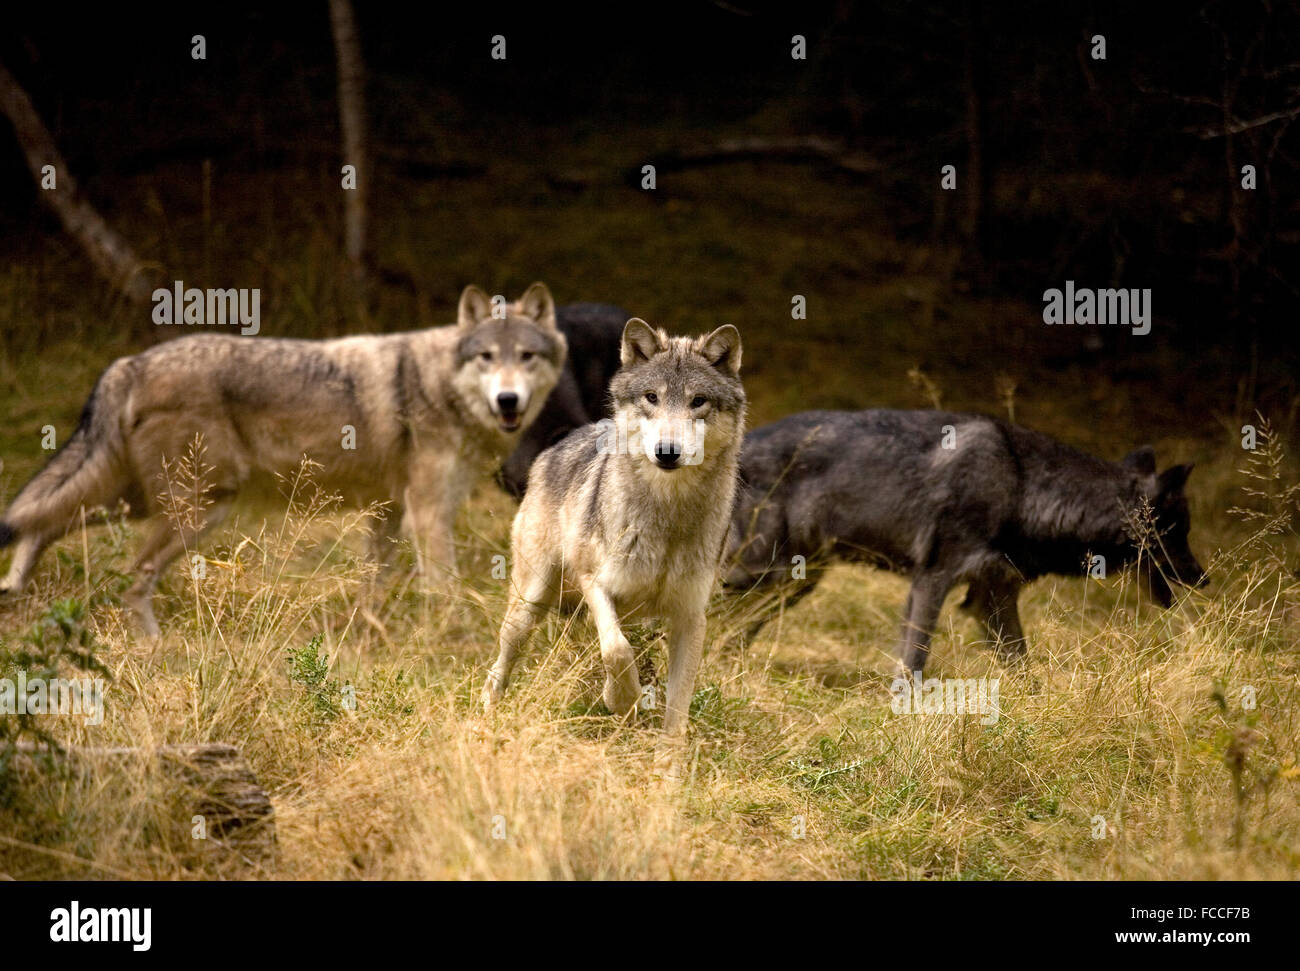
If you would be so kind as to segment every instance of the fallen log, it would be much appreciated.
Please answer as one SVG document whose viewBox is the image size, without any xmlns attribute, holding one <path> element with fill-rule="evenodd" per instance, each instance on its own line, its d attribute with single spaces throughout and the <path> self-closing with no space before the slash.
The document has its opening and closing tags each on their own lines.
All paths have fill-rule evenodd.
<svg viewBox="0 0 1300 971">
<path fill-rule="evenodd" d="M 75 772 L 99 772 L 105 760 L 129 764 L 143 760 L 147 769 L 159 769 L 170 782 L 178 784 L 183 801 L 175 823 L 184 830 L 199 825 L 203 835 L 195 837 L 233 853 L 251 865 L 261 865 L 273 856 L 276 842 L 273 804 L 240 751 L 233 744 L 213 743 L 166 745 L 155 748 L 71 746 L 59 749 L 19 742 L 17 768 L 28 774 L 36 773 L 56 760 Z"/>
<path fill-rule="evenodd" d="M 776 139 L 751 137 L 728 139 L 709 144 L 679 148 L 657 155 L 651 160 L 659 171 L 672 171 L 693 167 L 762 159 L 772 159 L 790 161 L 824 161 L 841 170 L 857 175 L 871 175 L 884 170 L 884 165 L 877 159 L 862 153 L 850 151 L 838 141 L 818 136 L 804 136 Z"/>
</svg>

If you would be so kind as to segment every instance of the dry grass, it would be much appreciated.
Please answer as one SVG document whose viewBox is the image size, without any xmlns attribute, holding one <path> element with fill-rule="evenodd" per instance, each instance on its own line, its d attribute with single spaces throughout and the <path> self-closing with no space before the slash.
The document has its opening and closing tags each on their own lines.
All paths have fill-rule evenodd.
<svg viewBox="0 0 1300 971">
<path fill-rule="evenodd" d="M 359 552 L 368 515 L 343 512 L 312 491 L 309 475 L 287 484 L 289 515 L 265 520 L 252 511 L 208 545 L 204 580 L 178 567 L 159 598 L 165 636 L 156 645 L 137 639 L 116 602 L 130 536 L 122 524 L 67 539 L 27 596 L 4 615 L 9 632 L 39 621 L 48 604 L 69 597 L 89 604 L 83 624 L 112 676 L 104 726 L 90 728 L 67 716 L 46 723 L 61 741 L 112 746 L 212 740 L 238 744 L 273 797 L 280 840 L 276 857 L 251 867 L 215 856 L 192 839 L 168 779 L 111 765 L 82 775 L 24 778 L 0 813 L 0 872 L 16 877 L 545 878 L 1294 878 L 1300 870 L 1298 784 L 1300 583 L 1286 569 L 1289 536 L 1275 533 L 1216 556 L 1216 584 L 1165 613 L 1140 603 L 1129 581 L 1042 580 L 1026 596 L 1025 614 L 1033 645 L 1027 666 L 1008 673 L 973 643 L 974 629 L 949 610 L 928 675 L 1000 678 L 1001 718 L 988 727 L 976 716 L 895 716 L 889 706 L 890 657 L 903 581 L 857 568 L 836 568 L 817 592 L 772 624 L 748 653 L 726 649 L 717 623 L 694 703 L 688 770 L 681 786 L 652 776 L 656 714 L 622 726 L 602 712 L 594 632 L 584 617 L 554 615 L 537 638 L 499 712 L 486 719 L 475 704 L 503 605 L 505 582 L 492 576 L 491 555 L 504 548 L 511 503 L 485 488 L 465 516 L 465 576 L 455 595 L 432 599 L 414 593 L 403 570 L 380 579 Z M 659 657 L 653 631 L 644 630 L 648 671 Z M 1249 686 L 1258 707 L 1242 707 Z"/>
</svg>

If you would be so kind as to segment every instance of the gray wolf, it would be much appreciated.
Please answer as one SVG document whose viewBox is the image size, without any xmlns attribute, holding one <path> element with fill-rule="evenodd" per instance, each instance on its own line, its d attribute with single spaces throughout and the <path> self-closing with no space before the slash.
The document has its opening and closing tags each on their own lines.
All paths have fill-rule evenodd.
<svg viewBox="0 0 1300 971">
<path fill-rule="evenodd" d="M 135 562 L 136 581 L 125 596 L 147 634 L 159 631 L 151 604 L 154 587 L 169 562 L 197 542 L 201 528 L 180 527 L 161 514 L 166 462 L 175 462 L 200 435 L 209 471 L 203 479 L 209 505 L 201 529 L 212 528 L 227 514 L 236 495 L 254 478 L 292 473 L 306 456 L 321 465 L 316 481 L 355 505 L 386 501 L 393 507 L 371 541 L 381 558 L 402 521 L 414 538 L 420 575 L 431 579 L 434 571 L 454 572 L 453 519 L 475 482 L 512 452 L 559 378 L 566 358 L 566 341 L 557 328 L 553 298 L 544 284 L 534 283 L 517 302 L 494 309 L 485 291 L 471 285 L 460 296 L 457 324 L 404 333 L 314 340 L 197 336 L 181 338 L 115 361 L 100 376 L 67 443 L 15 497 L 0 522 L 0 545 L 17 542 L 1 592 L 21 589 L 44 548 L 79 522 L 79 512 L 127 500 L 132 512 L 155 519 Z"/>
<path fill-rule="evenodd" d="M 1041 433 L 984 416 L 933 411 L 868 410 L 859 412 L 815 411 L 796 414 L 749 433 L 741 455 L 742 494 L 734 511 L 725 584 L 733 591 L 777 583 L 786 584 L 794 602 L 809 592 L 832 560 L 863 561 L 911 576 L 899 656 L 905 672 L 924 669 L 931 635 L 946 594 L 957 584 L 969 584 L 962 607 L 974 615 L 1003 659 L 1014 659 L 1026 650 L 1016 600 L 1023 584 L 1046 574 L 1082 575 L 1099 555 L 1111 571 L 1136 561 L 1147 593 L 1164 607 L 1173 603 L 1167 578 L 1184 585 L 1201 584 L 1204 572 L 1188 546 L 1189 514 L 1184 489 L 1192 465 L 1173 466 L 1158 474 L 1150 446 L 1135 450 L 1116 465 L 1077 451 Z M 1147 505 L 1155 532 L 1141 558 L 1136 520 Z"/>
<path fill-rule="evenodd" d="M 500 652 L 482 693 L 485 706 L 490 708 L 503 696 L 517 652 L 546 608 L 558 602 L 565 588 L 579 590 L 596 624 L 606 677 L 603 695 L 608 710 L 623 717 L 634 710 L 641 692 L 633 651 L 619 624 L 634 618 L 658 616 L 668 621 L 668 678 L 663 729 L 670 738 L 683 738 L 703 645 L 706 608 L 717 578 L 735 493 L 746 401 L 740 377 L 741 341 L 737 328 L 727 324 L 700 338 L 672 337 L 638 319 L 628 320 L 621 343 L 621 367 L 610 385 L 615 417 L 577 430 L 538 456 L 512 530 L 512 570 L 508 603 L 500 634 Z"/>
<path fill-rule="evenodd" d="M 559 441 L 574 429 L 608 416 L 608 390 L 610 382 L 620 365 L 620 348 L 623 329 L 631 314 L 616 306 L 596 303 L 579 303 L 557 307 L 557 323 L 567 342 L 568 354 L 560 379 L 537 418 L 525 432 L 519 444 L 503 465 L 498 478 L 499 484 L 517 499 L 526 491 L 528 469 L 541 451 Z"/>
</svg>

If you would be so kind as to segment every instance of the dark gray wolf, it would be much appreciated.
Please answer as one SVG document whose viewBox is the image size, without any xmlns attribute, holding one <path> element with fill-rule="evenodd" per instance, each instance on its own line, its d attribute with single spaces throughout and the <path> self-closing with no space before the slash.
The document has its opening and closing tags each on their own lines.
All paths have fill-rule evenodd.
<svg viewBox="0 0 1300 971">
<path fill-rule="evenodd" d="M 528 469 L 541 451 L 561 440 L 571 431 L 609 415 L 608 390 L 610 382 L 620 365 L 620 343 L 625 324 L 632 315 L 617 306 L 593 303 L 580 303 L 558 307 L 557 323 L 567 342 L 568 354 L 560 379 L 537 418 L 525 432 L 518 446 L 503 465 L 497 481 L 515 498 L 521 498 L 526 489 Z"/>
<path fill-rule="evenodd" d="M 907 672 L 924 669 L 931 635 L 946 594 L 955 584 L 970 584 L 962 607 L 975 615 L 1003 658 L 1015 658 L 1026 650 L 1016 602 L 1022 585 L 1045 574 L 1082 575 L 1098 555 L 1110 571 L 1139 560 L 1138 519 L 1146 503 L 1155 528 L 1138 568 L 1149 595 L 1166 608 L 1173 601 L 1167 578 L 1185 585 L 1202 583 L 1204 571 L 1188 547 L 1189 513 L 1183 490 L 1192 466 L 1179 464 L 1157 475 L 1151 447 L 1138 449 L 1116 464 L 1100 460 L 1029 429 L 979 415 L 929 411 L 870 410 L 858 412 L 817 411 L 796 414 L 749 433 L 741 455 L 742 492 L 734 511 L 725 584 L 734 591 L 784 581 L 795 600 L 809 593 L 831 560 L 864 561 L 911 576 L 912 583 L 904 611 L 900 661 Z"/>
<path fill-rule="evenodd" d="M 636 318 L 627 322 L 621 345 L 621 367 L 610 387 L 616 417 L 577 430 L 538 457 L 512 531 L 512 572 L 508 604 L 500 635 L 500 652 L 482 693 L 489 709 L 503 695 L 516 654 L 545 608 L 557 601 L 565 588 L 580 590 L 597 626 L 606 679 L 603 698 L 610 711 L 623 716 L 635 709 L 640 693 L 634 653 L 619 624 L 633 617 L 660 616 L 669 620 L 669 666 L 664 729 L 669 738 L 683 738 L 703 644 L 706 607 L 716 582 L 734 498 L 746 403 L 740 378 L 741 342 L 737 328 L 727 324 L 699 338 L 671 337 Z"/>
<path fill-rule="evenodd" d="M 430 580 L 434 571 L 454 572 L 453 522 L 473 483 L 511 454 L 559 378 L 566 358 L 566 340 L 557 327 L 553 298 L 545 286 L 537 282 L 515 303 L 494 308 L 485 291 L 471 285 L 461 295 L 457 324 L 407 333 L 359 336 L 324 341 L 206 336 L 177 339 L 114 362 L 101 375 L 68 442 L 17 495 L 0 521 L 0 544 L 17 543 L 1 592 L 21 589 L 43 549 L 79 521 L 79 511 L 127 500 L 133 512 L 156 519 L 137 557 L 137 580 L 126 596 L 147 634 L 158 633 L 150 599 L 159 576 L 171 560 L 198 540 L 198 529 L 179 528 L 161 514 L 165 462 L 175 462 L 200 435 L 206 464 L 212 466 L 204 481 L 210 502 L 202 528 L 210 528 L 226 515 L 236 494 L 254 477 L 294 472 L 305 455 L 321 465 L 316 481 L 358 506 L 381 500 L 394 506 L 373 541 L 381 557 L 393 545 L 386 541 L 404 518 L 414 540 L 421 574 Z"/>
</svg>

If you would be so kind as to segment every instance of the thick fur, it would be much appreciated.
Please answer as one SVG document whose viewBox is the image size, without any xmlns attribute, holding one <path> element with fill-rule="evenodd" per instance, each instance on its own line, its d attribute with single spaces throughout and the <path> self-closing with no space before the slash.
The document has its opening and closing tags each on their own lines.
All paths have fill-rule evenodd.
<svg viewBox="0 0 1300 971">
<path fill-rule="evenodd" d="M 234 497 L 254 478 L 294 473 L 305 455 L 320 464 L 316 482 L 357 505 L 383 500 L 394 506 L 374 547 L 383 556 L 402 516 L 413 535 L 422 575 L 454 571 L 453 521 L 476 479 L 492 471 L 515 448 L 559 378 L 566 359 L 566 341 L 557 328 L 553 299 L 544 284 L 536 284 L 498 317 L 483 290 L 469 286 L 461 297 L 457 324 L 415 332 L 320 341 L 201 335 L 174 340 L 111 364 L 98 381 L 68 442 L 15 498 L 3 517 L 3 532 L 18 537 L 12 563 L 0 591 L 21 589 L 43 548 L 78 522 L 81 511 L 127 499 L 134 512 L 157 519 L 135 563 L 138 579 L 127 595 L 147 633 L 158 632 L 150 601 L 159 574 L 174 557 L 197 541 L 160 514 L 164 462 L 175 462 L 201 436 L 208 500 L 205 529 L 223 519 Z M 345 425 L 354 429 L 355 448 L 345 448 Z"/>
<path fill-rule="evenodd" d="M 580 303 L 558 307 L 557 324 L 567 340 L 569 353 L 558 383 L 535 421 L 525 432 L 518 446 L 502 466 L 499 482 L 514 498 L 521 498 L 526 490 L 528 471 L 536 457 L 546 448 L 558 442 L 574 429 L 609 416 L 608 387 L 620 364 L 621 335 L 630 314 L 612 304 Z"/>
<path fill-rule="evenodd" d="M 578 430 L 537 457 L 512 533 L 512 572 L 509 600 L 500 636 L 500 653 L 482 694 L 489 708 L 503 695 L 516 654 L 546 607 L 555 603 L 566 589 L 580 591 L 597 626 L 606 676 L 603 700 L 618 716 L 633 712 L 640 694 L 635 657 L 619 625 L 632 617 L 661 616 L 669 622 L 669 665 L 664 728 L 670 738 L 683 738 L 703 645 L 706 606 L 715 585 L 734 498 L 746 402 L 739 374 L 741 355 L 740 334 L 730 324 L 700 338 L 671 337 L 635 318 L 627 323 L 621 346 L 621 367 L 610 387 L 616 417 Z"/>
<path fill-rule="evenodd" d="M 816 411 L 797 414 L 749 433 L 741 457 L 743 489 L 734 512 L 725 583 L 735 590 L 782 582 L 796 601 L 812 589 L 829 561 L 864 561 L 909 575 L 913 583 L 905 607 L 900 659 L 906 671 L 924 669 L 931 635 L 946 594 L 956 584 L 970 584 L 963 606 L 978 618 L 1001 655 L 1012 659 L 1026 650 L 1016 605 L 1022 585 L 1044 574 L 1084 575 L 1088 555 L 1103 555 L 1110 571 L 1139 559 L 1139 548 L 1131 524 L 1146 500 L 1154 513 L 1156 532 L 1140 567 L 1149 594 L 1167 607 L 1173 598 L 1165 577 L 1187 584 L 1200 583 L 1204 572 L 1187 545 L 1189 518 L 1183 487 L 1192 466 L 1175 466 L 1157 476 L 1153 451 L 1146 446 L 1114 464 L 1092 457 L 1034 431 L 980 415 L 925 411 L 870 410 L 859 412 Z M 795 556 L 802 556 L 807 576 L 795 581 Z M 761 619 L 749 629 L 751 637 L 765 622 Z"/>
</svg>

